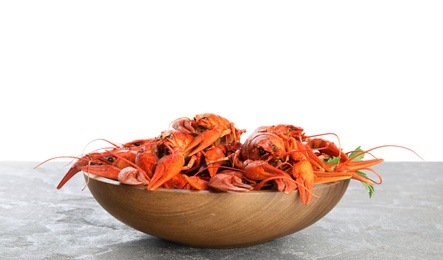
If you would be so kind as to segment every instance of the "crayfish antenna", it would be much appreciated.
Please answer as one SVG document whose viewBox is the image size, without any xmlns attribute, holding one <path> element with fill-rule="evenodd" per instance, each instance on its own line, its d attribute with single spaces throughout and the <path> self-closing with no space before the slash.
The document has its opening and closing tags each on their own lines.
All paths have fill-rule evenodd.
<svg viewBox="0 0 443 260">
<path fill-rule="evenodd" d="M 338 155 L 339 156 L 341 157 L 342 155 L 342 149 L 341 142 L 339 136 L 335 133 L 334 133 L 330 132 L 332 133 L 328 133 L 318 134 L 314 135 L 306 136 L 306 138 L 319 137 L 319 136 L 332 135 L 336 137 L 337 138 L 338 146 L 339 147 L 337 147 L 339 152 Z M 335 148 L 335 144 L 332 143 L 334 142 L 330 142 L 334 145 Z M 347 154 L 343 153 L 345 156 L 346 158 L 346 155 Z"/>
<path fill-rule="evenodd" d="M 356 179 L 361 181 L 362 182 L 370 185 L 375 184 L 382 184 L 383 180 L 381 175 L 375 170 L 371 168 L 364 168 L 359 170 L 365 170 L 369 171 L 373 173 L 378 177 L 379 181 L 375 181 L 375 180 L 368 177 L 364 178 L 364 177 L 356 173 L 353 174 L 353 179 Z M 364 181 L 365 178 L 369 183 Z M 359 177 L 363 178 L 364 179 L 359 179 Z"/>
<path fill-rule="evenodd" d="M 96 141 L 102 141 L 106 142 L 110 144 L 116 148 L 120 147 L 120 145 L 118 145 L 106 139 L 102 138 L 98 138 L 93 140 L 92 140 L 85 145 L 85 148 L 92 143 Z"/>
<path fill-rule="evenodd" d="M 415 155 L 423 161 L 425 161 L 419 154 L 412 149 L 404 146 L 392 144 L 387 144 L 389 145 L 383 145 L 374 147 L 365 151 L 352 151 L 356 153 L 351 157 L 350 156 L 349 160 L 353 160 L 353 159 L 358 157 L 364 154 L 371 154 L 368 152 L 374 151 L 372 150 L 388 147 L 394 147 L 408 150 L 415 154 Z"/>
<path fill-rule="evenodd" d="M 82 153 L 85 154 L 85 151 L 87 147 L 91 144 L 96 141 L 103 141 L 108 143 L 112 145 L 114 149 L 115 148 L 118 148 L 122 146 L 115 144 L 112 142 L 106 139 L 99 138 L 97 139 L 92 140 L 85 145 L 83 149 Z M 102 150 L 107 150 L 110 148 L 104 147 L 105 148 L 101 147 L 103 148 L 98 148 L 92 151 L 93 152 L 99 151 Z"/>
<path fill-rule="evenodd" d="M 34 169 L 35 169 L 52 160 L 57 159 L 64 159 L 68 158 L 73 159 L 81 159 L 77 156 L 58 156 L 54 157 L 47 159 L 44 161 L 35 166 Z"/>
<path fill-rule="evenodd" d="M 375 170 L 370 167 L 383 162 L 385 160 L 377 158 L 373 155 L 372 155 L 371 151 L 382 148 L 389 147 L 393 147 L 405 149 L 410 151 L 414 153 L 419 158 L 424 161 L 424 160 L 418 153 L 411 149 L 407 147 L 398 145 L 388 144 L 390 145 L 383 145 L 374 147 L 365 151 L 363 150 L 355 150 L 350 152 L 352 155 L 348 159 L 349 164 L 343 164 L 340 167 L 346 168 L 352 172 L 352 178 L 358 180 L 362 182 L 370 185 L 375 184 L 381 184 L 383 180 L 380 174 Z M 358 171 L 363 171 L 361 170 L 366 170 L 371 172 L 375 174 L 380 181 L 376 181 L 366 176 L 364 177 L 359 174 L 358 175 Z M 352 161 L 365 154 L 369 154 L 375 158 L 370 160 L 360 161 Z"/>
</svg>

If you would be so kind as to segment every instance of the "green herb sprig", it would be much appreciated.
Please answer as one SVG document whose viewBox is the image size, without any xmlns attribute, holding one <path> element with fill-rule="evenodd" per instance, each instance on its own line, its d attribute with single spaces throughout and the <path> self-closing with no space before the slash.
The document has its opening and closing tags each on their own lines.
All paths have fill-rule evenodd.
<svg viewBox="0 0 443 260">
<path fill-rule="evenodd" d="M 362 151 L 361 146 L 358 146 L 355 150 L 349 153 L 348 157 L 354 162 L 362 161 L 364 158 L 365 154 L 363 150 Z M 365 183 L 362 182 L 362 184 L 368 192 L 369 194 L 369 198 L 373 198 L 372 197 L 375 191 L 374 186 L 369 184 Z M 326 163 L 332 165 L 336 165 L 340 162 L 341 156 L 336 156 L 338 157 L 332 157 L 327 160 Z M 367 174 L 361 171 L 356 171 L 356 175 L 357 174 L 365 178 L 368 178 Z"/>
<path fill-rule="evenodd" d="M 361 148 L 361 146 L 358 146 L 355 150 L 348 155 L 349 158 L 352 158 L 352 161 L 355 162 L 361 161 L 365 158 L 364 157 L 365 154 Z M 375 191 L 375 190 L 374 186 L 369 184 L 365 183 L 362 182 L 363 186 L 365 187 L 369 194 L 369 198 L 372 198 L 373 194 Z M 361 171 L 356 171 L 357 174 L 365 178 L 368 178 L 367 174 Z M 355 157 L 355 158 L 352 157 L 356 156 Z"/>
</svg>

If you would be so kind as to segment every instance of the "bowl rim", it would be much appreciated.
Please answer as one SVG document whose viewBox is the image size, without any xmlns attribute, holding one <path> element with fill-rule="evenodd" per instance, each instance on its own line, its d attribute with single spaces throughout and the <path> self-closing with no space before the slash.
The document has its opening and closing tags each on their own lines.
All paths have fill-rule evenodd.
<svg viewBox="0 0 443 260">
<path fill-rule="evenodd" d="M 147 190 L 145 185 L 130 185 L 124 184 L 116 180 L 114 180 L 94 174 L 90 173 L 83 172 L 84 177 L 88 178 L 92 178 L 103 183 L 109 184 L 117 186 L 123 186 L 129 188 L 137 189 L 141 190 L 145 190 L 149 192 L 162 192 L 185 193 L 190 193 L 194 194 L 198 193 L 205 194 L 223 194 L 227 193 L 242 194 L 249 193 L 247 194 L 254 193 L 285 193 L 280 191 L 274 190 L 250 190 L 242 192 L 236 191 L 226 191 L 204 190 L 194 190 L 178 189 L 158 188 L 155 190 Z M 344 180 L 340 180 L 332 182 L 315 184 L 313 188 L 320 188 L 338 183 L 350 180 L 345 178 Z M 298 189 L 293 191 L 298 192 Z M 86 178 L 86 185 L 88 181 Z"/>
</svg>

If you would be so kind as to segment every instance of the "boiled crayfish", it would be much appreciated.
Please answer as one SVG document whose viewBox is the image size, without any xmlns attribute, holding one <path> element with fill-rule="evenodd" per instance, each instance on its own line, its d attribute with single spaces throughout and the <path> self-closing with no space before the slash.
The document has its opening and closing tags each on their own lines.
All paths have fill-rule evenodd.
<svg viewBox="0 0 443 260">
<path fill-rule="evenodd" d="M 306 135 L 303 128 L 284 124 L 258 127 L 242 144 L 241 136 L 246 130 L 236 128 L 234 123 L 221 116 L 211 113 L 197 114 L 193 119 L 185 117 L 174 120 L 171 124 L 172 129 L 164 130 L 158 137 L 136 140 L 120 145 L 114 145 L 110 148 L 95 151 L 78 157 L 66 156 L 53 157 L 41 163 L 36 168 L 50 160 L 58 158 L 73 158 L 77 160 L 58 184 L 57 189 L 61 188 L 77 173 L 81 171 L 112 179 L 128 185 L 145 185 L 148 190 L 155 190 L 159 188 L 197 190 L 228 191 L 243 191 L 268 189 L 288 193 L 298 190 L 302 203 L 309 204 L 313 197 L 314 185 L 348 179 L 358 180 L 365 185 L 371 196 L 374 184 L 382 184 L 382 177 L 372 167 L 383 162 L 383 159 L 376 158 L 368 160 L 362 160 L 365 154 L 382 146 L 366 151 L 359 149 L 346 153 L 334 143 L 315 136 Z M 375 180 L 368 177 L 362 170 L 373 172 L 379 178 Z"/>
</svg>

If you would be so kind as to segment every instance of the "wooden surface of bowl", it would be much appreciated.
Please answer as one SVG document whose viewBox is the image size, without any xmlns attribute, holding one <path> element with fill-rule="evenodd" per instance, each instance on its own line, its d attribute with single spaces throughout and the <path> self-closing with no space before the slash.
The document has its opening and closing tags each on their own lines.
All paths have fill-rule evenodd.
<svg viewBox="0 0 443 260">
<path fill-rule="evenodd" d="M 137 230 L 156 237 L 187 246 L 209 248 L 229 248 L 250 246 L 262 243 L 297 232 L 315 223 L 333 209 L 343 196 L 349 184 L 349 180 L 317 185 L 313 188 L 316 197 L 307 205 L 302 204 L 297 191 L 288 194 L 274 191 L 220 192 L 159 189 L 150 192 L 144 187 L 130 186 L 91 174 L 84 174 L 89 190 L 97 201 L 107 212 L 120 221 Z"/>
</svg>

